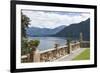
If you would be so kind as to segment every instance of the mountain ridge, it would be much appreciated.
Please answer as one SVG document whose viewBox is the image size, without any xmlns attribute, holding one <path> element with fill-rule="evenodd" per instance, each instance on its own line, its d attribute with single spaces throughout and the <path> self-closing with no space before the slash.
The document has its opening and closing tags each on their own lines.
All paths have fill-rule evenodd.
<svg viewBox="0 0 100 73">
<path fill-rule="evenodd" d="M 41 36 L 47 36 L 55 34 L 60 31 L 67 26 L 63 25 L 58 27 L 57 27 L 53 29 L 47 28 L 43 28 L 33 27 L 29 27 L 26 31 L 27 35 L 30 36 L 38 36 L 36 37 Z"/>
<path fill-rule="evenodd" d="M 69 25 L 71 26 L 66 27 L 59 32 L 54 35 L 51 35 L 56 37 L 58 36 L 59 37 L 72 37 L 76 38 L 74 37 L 79 38 L 81 31 L 83 35 L 83 40 L 90 40 L 90 19 L 88 19 L 79 23 Z"/>
<path fill-rule="evenodd" d="M 63 25 L 55 28 L 54 29 L 44 28 L 38 28 L 32 27 L 28 29 L 27 30 L 27 35 L 33 37 L 68 37 L 75 38 L 79 38 L 81 31 L 83 34 L 83 40 L 90 40 L 90 18 L 88 18 L 88 19 L 79 23 L 71 24 L 68 26 Z"/>
</svg>

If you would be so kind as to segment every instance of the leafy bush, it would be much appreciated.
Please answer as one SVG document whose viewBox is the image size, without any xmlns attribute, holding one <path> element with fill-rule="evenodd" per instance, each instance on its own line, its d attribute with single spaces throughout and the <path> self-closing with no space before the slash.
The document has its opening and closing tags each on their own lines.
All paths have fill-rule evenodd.
<svg viewBox="0 0 100 73">
<path fill-rule="evenodd" d="M 40 42 L 39 40 L 29 40 L 31 41 L 26 40 L 22 40 L 21 43 L 21 55 L 24 55 L 29 53 L 34 50 L 36 50 L 36 49 Z"/>
<path fill-rule="evenodd" d="M 37 40 L 31 40 L 28 42 L 28 46 L 31 48 L 33 46 L 37 47 L 38 46 L 40 42 Z"/>
</svg>

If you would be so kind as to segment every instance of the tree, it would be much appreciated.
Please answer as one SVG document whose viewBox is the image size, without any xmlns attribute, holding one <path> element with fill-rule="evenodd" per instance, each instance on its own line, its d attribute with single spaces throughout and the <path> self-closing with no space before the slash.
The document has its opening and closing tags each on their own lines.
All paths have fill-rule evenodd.
<svg viewBox="0 0 100 73">
<path fill-rule="evenodd" d="M 32 40 L 28 41 L 27 39 L 26 30 L 30 24 L 29 21 L 30 23 L 30 18 L 25 15 L 22 13 L 21 14 L 21 55 L 27 54 L 34 50 L 36 50 L 36 48 L 39 44 L 39 41 L 37 40 Z"/>
<path fill-rule="evenodd" d="M 30 23 L 30 18 L 25 15 L 22 13 L 21 14 L 21 34 L 22 38 L 25 37 L 26 37 L 26 27 L 27 29 L 29 24 L 30 25 L 29 21 Z"/>
<path fill-rule="evenodd" d="M 21 12 L 21 54 L 23 55 L 28 53 L 29 52 L 28 45 L 28 41 L 25 39 L 23 38 L 26 38 L 26 27 L 27 29 L 29 24 L 30 25 L 29 21 L 30 23 L 30 19 L 25 15 Z"/>
</svg>

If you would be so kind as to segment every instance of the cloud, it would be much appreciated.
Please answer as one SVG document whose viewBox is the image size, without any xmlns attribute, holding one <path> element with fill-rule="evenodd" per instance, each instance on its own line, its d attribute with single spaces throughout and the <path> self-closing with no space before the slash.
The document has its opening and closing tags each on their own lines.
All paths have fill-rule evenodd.
<svg viewBox="0 0 100 73">
<path fill-rule="evenodd" d="M 62 25 L 66 25 L 67 26 L 74 23 L 78 23 L 87 19 L 88 19 L 90 14 L 89 13 L 75 12 L 55 12 L 51 11 L 53 12 L 49 11 L 33 11 L 23 10 L 23 12 L 22 10 L 23 14 L 27 15 L 30 19 L 31 20 L 30 24 L 32 24 L 29 26 L 44 28 L 54 28 Z"/>
</svg>

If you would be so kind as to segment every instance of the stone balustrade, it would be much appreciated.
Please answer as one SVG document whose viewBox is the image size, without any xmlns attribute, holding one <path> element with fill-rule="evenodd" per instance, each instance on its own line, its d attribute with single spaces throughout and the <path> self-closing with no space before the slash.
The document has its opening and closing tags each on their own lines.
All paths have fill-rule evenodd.
<svg viewBox="0 0 100 73">
<path fill-rule="evenodd" d="M 82 48 L 90 47 L 90 42 L 89 41 L 75 42 L 74 43 L 70 43 L 69 45 L 68 44 L 64 46 L 56 46 L 55 48 L 49 49 L 48 50 L 44 50 L 44 51 L 37 51 L 34 53 L 34 55 L 33 55 L 33 62 L 48 62 L 48 61 L 52 61 L 57 59 L 61 57 L 71 53 L 70 52 L 75 50 L 81 47 Z M 24 59 L 25 59 L 26 62 L 29 61 L 30 63 L 29 58 L 26 58 L 30 56 L 26 56 L 26 57 L 24 56 L 24 57 L 22 56 L 22 60 L 24 62 Z M 24 58 L 25 57 L 25 58 Z"/>
<path fill-rule="evenodd" d="M 58 58 L 67 54 L 67 50 L 66 52 L 67 46 L 63 46 L 61 47 L 55 48 L 44 51 L 41 51 L 40 54 L 40 61 L 43 62 L 48 61 L 52 61 Z"/>
<path fill-rule="evenodd" d="M 69 50 L 68 45 L 64 45 L 66 46 L 62 46 L 55 48 L 43 51 L 40 52 L 40 62 L 43 62 L 52 61 L 61 57 L 68 54 L 68 48 Z M 77 43 L 71 43 L 70 46 L 71 51 L 75 51 L 73 50 L 80 48 L 80 42 L 75 42 Z"/>
</svg>

